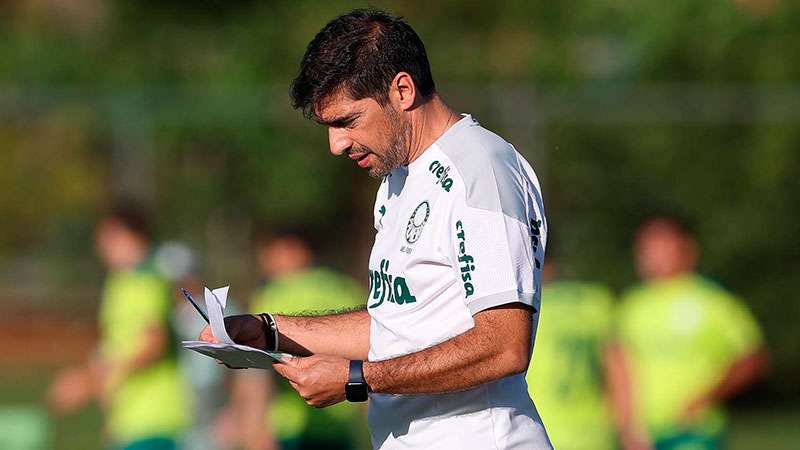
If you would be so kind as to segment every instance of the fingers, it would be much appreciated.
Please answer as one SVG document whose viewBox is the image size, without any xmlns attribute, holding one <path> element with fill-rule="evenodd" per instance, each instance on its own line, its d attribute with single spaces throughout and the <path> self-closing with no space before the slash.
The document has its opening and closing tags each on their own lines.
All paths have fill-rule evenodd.
<svg viewBox="0 0 800 450">
<path fill-rule="evenodd" d="M 215 336 L 214 336 L 212 331 L 210 325 L 206 325 L 201 331 L 200 335 L 199 336 L 199 340 L 212 343 L 217 343 L 219 342 Z"/>
<path fill-rule="evenodd" d="M 291 382 L 297 381 L 299 373 L 299 369 L 294 361 L 301 358 L 291 358 L 291 360 L 287 360 L 287 362 L 281 363 L 273 363 L 273 367 L 281 376 L 285 378 Z"/>
<path fill-rule="evenodd" d="M 330 373 L 327 369 L 319 367 L 319 357 L 315 356 L 308 357 L 292 357 L 284 363 L 275 362 L 272 367 L 282 376 L 288 380 L 291 387 L 304 399 L 307 404 L 316 408 L 325 408 L 344 400 L 343 389 L 338 380 L 329 379 L 324 375 Z"/>
<path fill-rule="evenodd" d="M 289 378 L 281 373 L 282 376 L 288 381 L 290 386 L 306 401 L 306 403 L 310 404 L 307 395 L 304 395 L 305 390 L 300 385 L 298 382 L 290 378 Z"/>
<path fill-rule="evenodd" d="M 232 366 L 221 360 L 217 359 L 215 359 L 215 362 L 219 365 L 223 365 L 229 369 L 242 370 L 248 369 L 248 367 L 238 367 Z"/>
<path fill-rule="evenodd" d="M 315 408 L 324 408 L 331 405 L 335 403 L 335 402 L 321 398 L 319 398 L 306 388 L 301 387 L 299 384 L 293 381 L 289 380 L 289 383 L 294 390 L 303 398 L 306 404 Z"/>
<path fill-rule="evenodd" d="M 299 368 L 301 367 L 301 362 L 306 358 L 289 355 L 285 355 L 281 360 L 281 363 L 292 367 Z"/>
</svg>

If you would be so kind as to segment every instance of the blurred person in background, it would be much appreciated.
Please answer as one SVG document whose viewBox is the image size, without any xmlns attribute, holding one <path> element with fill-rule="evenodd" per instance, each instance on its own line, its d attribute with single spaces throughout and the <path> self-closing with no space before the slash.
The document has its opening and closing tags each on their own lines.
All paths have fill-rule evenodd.
<svg viewBox="0 0 800 450">
<path fill-rule="evenodd" d="M 212 359 L 191 351 L 178 350 L 178 361 L 183 372 L 193 400 L 194 412 L 191 424 L 187 429 L 183 442 L 183 448 L 190 450 L 219 450 L 228 448 L 216 435 L 214 425 L 225 403 L 228 393 L 225 372 L 221 366 Z M 196 254 L 185 243 L 170 241 L 160 245 L 154 255 L 154 263 L 158 271 L 174 285 L 172 292 L 175 303 L 172 320 L 179 340 L 194 340 L 196 336 L 196 329 L 205 325 L 204 320 L 184 297 L 177 288 L 184 288 L 193 293 L 196 299 L 202 299 L 204 286 L 198 270 Z M 227 298 L 226 310 L 235 314 L 242 311 L 233 297 Z"/>
<path fill-rule="evenodd" d="M 645 220 L 639 227 L 634 240 L 635 264 L 643 283 L 626 294 L 617 315 L 616 343 L 610 353 L 609 374 L 613 402 L 624 449 L 686 450 L 721 449 L 725 424 L 723 402 L 750 385 L 765 372 L 767 355 L 758 324 L 743 302 L 717 284 L 696 274 L 699 250 L 695 235 L 687 222 L 674 215 L 658 215 Z"/>
<path fill-rule="evenodd" d="M 366 443 L 368 438 L 359 436 L 358 432 L 366 429 L 365 411 L 359 405 L 343 403 L 324 409 L 311 409 L 294 391 L 286 380 L 271 371 L 237 371 L 233 389 L 233 403 L 226 420 L 220 427 L 226 435 L 240 436 L 246 450 L 282 449 L 345 450 L 359 448 L 359 437 Z M 315 254 L 312 235 L 301 227 L 292 226 L 281 229 L 260 232 L 256 238 L 256 257 L 263 283 L 253 296 L 249 306 L 253 312 L 268 311 L 296 314 L 312 311 L 339 310 L 358 307 L 363 304 L 366 293 L 349 277 L 315 264 Z"/>
<path fill-rule="evenodd" d="M 556 450 L 615 450 L 615 431 L 606 394 L 606 385 L 601 364 L 610 338 L 613 296 L 611 290 L 602 284 L 561 278 L 557 260 L 548 247 L 548 259 L 543 270 L 543 319 L 539 325 L 535 351 L 526 378 L 531 397 L 536 399 L 538 409 L 547 426 L 548 434 Z"/>
<path fill-rule="evenodd" d="M 99 399 L 105 413 L 105 430 L 110 449 L 119 450 L 175 450 L 178 446 L 178 440 L 189 421 L 189 400 L 176 357 L 176 343 L 170 321 L 174 305 L 168 282 L 154 268 L 150 257 L 151 235 L 147 216 L 139 206 L 132 203 L 120 203 L 100 220 L 95 231 L 96 250 L 108 272 L 102 294 L 99 316 L 101 341 L 98 350 L 87 367 L 67 369 L 56 378 L 50 390 L 50 403 L 57 412 L 67 413 L 79 408 L 94 397 Z"/>
</svg>

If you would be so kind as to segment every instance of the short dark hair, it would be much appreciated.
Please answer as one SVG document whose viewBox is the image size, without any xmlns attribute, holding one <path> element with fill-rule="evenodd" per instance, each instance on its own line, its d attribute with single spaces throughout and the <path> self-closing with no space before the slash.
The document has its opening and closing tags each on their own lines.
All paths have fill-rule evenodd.
<svg viewBox="0 0 800 450">
<path fill-rule="evenodd" d="M 107 213 L 105 214 L 104 219 L 113 221 L 119 224 L 145 241 L 150 242 L 153 237 L 149 214 L 143 205 L 133 200 L 127 199 L 122 199 L 114 202 L 110 207 Z"/>
<path fill-rule="evenodd" d="M 253 238 L 254 244 L 258 247 L 263 247 L 271 244 L 278 240 L 285 239 L 292 239 L 303 242 L 313 254 L 319 250 L 319 237 L 322 233 L 303 222 L 283 223 L 279 224 L 263 222 L 256 224 L 253 231 Z"/>
<path fill-rule="evenodd" d="M 661 222 L 667 225 L 673 230 L 683 237 L 692 239 L 696 237 L 696 227 L 690 216 L 676 209 L 662 209 L 652 211 L 643 216 L 643 218 L 639 223 L 637 230 L 640 230 L 649 225 L 656 222 Z"/>
<path fill-rule="evenodd" d="M 378 10 L 356 9 L 329 22 L 309 43 L 300 65 L 300 70 L 291 87 L 292 104 L 295 109 L 301 109 L 307 118 L 316 118 L 316 107 L 331 94 L 342 88 L 353 99 L 373 98 L 384 107 L 388 102 L 388 87 L 398 72 L 407 72 L 413 79 L 418 92 L 424 99 L 436 92 L 425 48 L 419 36 L 403 19 Z"/>
</svg>

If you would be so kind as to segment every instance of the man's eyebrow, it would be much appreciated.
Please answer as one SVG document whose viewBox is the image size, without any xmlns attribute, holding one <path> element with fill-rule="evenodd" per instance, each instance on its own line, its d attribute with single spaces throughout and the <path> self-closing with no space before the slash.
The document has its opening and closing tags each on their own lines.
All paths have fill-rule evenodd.
<svg viewBox="0 0 800 450">
<path fill-rule="evenodd" d="M 363 113 L 360 111 L 355 112 L 336 117 L 331 118 L 326 120 L 319 118 L 316 120 L 319 124 L 332 127 L 342 127 L 347 125 L 359 117 Z"/>
</svg>

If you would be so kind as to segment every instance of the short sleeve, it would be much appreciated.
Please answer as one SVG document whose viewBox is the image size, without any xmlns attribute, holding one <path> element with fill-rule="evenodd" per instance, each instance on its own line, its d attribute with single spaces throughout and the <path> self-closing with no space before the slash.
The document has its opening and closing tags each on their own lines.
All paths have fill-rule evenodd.
<svg viewBox="0 0 800 450">
<path fill-rule="evenodd" d="M 165 282 L 158 278 L 153 276 L 142 277 L 136 290 L 136 300 L 129 303 L 131 309 L 130 314 L 131 317 L 138 317 L 141 322 L 149 324 L 163 324 L 165 320 L 169 317 L 171 304 L 171 299 L 168 293 L 167 286 Z"/>
<path fill-rule="evenodd" d="M 634 292 L 628 291 L 622 295 L 620 302 L 613 314 L 610 320 L 610 340 L 626 346 L 630 346 L 634 340 L 636 319 L 634 319 L 635 315 L 636 296 Z"/>
<path fill-rule="evenodd" d="M 452 180 L 444 190 L 452 196 L 450 226 L 453 264 L 457 280 L 462 287 L 465 303 L 471 314 L 496 306 L 517 302 L 539 309 L 541 269 L 543 265 L 547 228 L 538 180 L 530 164 L 507 142 L 498 136 L 480 127 L 471 118 L 471 125 L 458 133 L 451 133 L 437 144 L 444 154 L 435 176 Z"/>
<path fill-rule="evenodd" d="M 452 219 L 452 255 L 458 281 L 462 286 L 465 303 L 473 315 L 488 308 L 515 302 L 523 303 L 538 310 L 539 305 L 541 269 L 544 255 L 544 244 L 538 222 L 527 224 L 500 212 L 466 206 L 454 209 Z"/>
<path fill-rule="evenodd" d="M 137 350 L 143 333 L 152 326 L 167 327 L 172 305 L 172 301 L 168 291 L 168 285 L 159 277 L 145 273 L 123 273 L 111 275 L 104 294 L 103 305 L 101 309 L 101 320 L 103 331 L 103 351 L 118 356 L 131 354 Z"/>
<path fill-rule="evenodd" d="M 611 290 L 603 286 L 591 286 L 589 294 L 593 300 L 591 306 L 593 319 L 597 325 L 597 331 L 600 338 L 601 342 L 605 342 L 612 338 L 613 330 L 612 310 L 613 310 L 614 295 Z"/>
<path fill-rule="evenodd" d="M 718 325 L 716 329 L 720 340 L 719 349 L 723 358 L 733 360 L 744 356 L 756 350 L 763 342 L 763 337 L 759 326 L 753 315 L 741 301 L 731 296 L 726 296 L 715 305 L 717 310 L 714 316 Z"/>
</svg>

